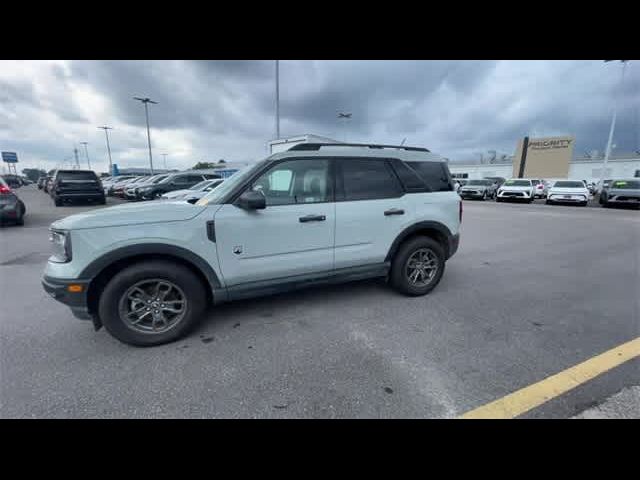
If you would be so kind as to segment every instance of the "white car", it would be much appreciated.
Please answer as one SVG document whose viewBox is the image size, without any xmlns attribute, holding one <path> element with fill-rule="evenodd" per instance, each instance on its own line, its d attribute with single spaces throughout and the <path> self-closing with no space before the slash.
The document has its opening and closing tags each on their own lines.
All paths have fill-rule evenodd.
<svg viewBox="0 0 640 480">
<path fill-rule="evenodd" d="M 589 191 L 584 182 L 579 180 L 561 180 L 555 182 L 548 190 L 547 195 L 546 204 L 563 203 L 568 203 L 577 204 L 581 206 L 587 206 L 590 194 Z"/>
<path fill-rule="evenodd" d="M 506 180 L 500 187 L 495 198 L 497 202 L 502 202 L 510 200 L 526 201 L 528 203 L 533 203 L 536 193 L 535 185 L 532 180 L 528 179 L 515 178 Z"/>
<path fill-rule="evenodd" d="M 220 185 L 225 180 L 221 179 L 213 179 L 209 180 L 206 180 L 195 185 L 189 189 L 178 190 L 166 193 L 161 196 L 162 199 L 167 200 L 180 200 L 191 201 L 195 199 L 199 199 L 205 196 L 209 192 Z"/>
<path fill-rule="evenodd" d="M 393 288 L 407 296 L 426 295 L 438 285 L 448 259 L 458 250 L 463 202 L 455 191 L 445 159 L 424 148 L 400 146 L 304 143 L 273 155 L 235 174 L 194 204 L 178 201 L 136 203 L 83 212 L 54 222 L 49 230 L 52 249 L 42 280 L 43 287 L 53 298 L 69 306 L 76 317 L 91 320 L 97 330 L 103 325 L 118 340 L 135 345 L 156 345 L 173 341 L 187 334 L 202 318 L 207 306 L 314 285 L 340 283 L 367 278 L 386 277 Z"/>
</svg>

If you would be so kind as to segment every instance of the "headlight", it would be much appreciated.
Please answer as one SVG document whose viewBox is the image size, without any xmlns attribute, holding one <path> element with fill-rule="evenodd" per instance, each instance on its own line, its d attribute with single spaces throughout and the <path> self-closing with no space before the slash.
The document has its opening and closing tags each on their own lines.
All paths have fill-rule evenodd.
<svg viewBox="0 0 640 480">
<path fill-rule="evenodd" d="M 49 239 L 51 243 L 52 254 L 49 260 L 58 263 L 66 263 L 71 261 L 72 256 L 70 235 L 68 231 L 56 230 L 50 230 L 50 234 Z"/>
</svg>

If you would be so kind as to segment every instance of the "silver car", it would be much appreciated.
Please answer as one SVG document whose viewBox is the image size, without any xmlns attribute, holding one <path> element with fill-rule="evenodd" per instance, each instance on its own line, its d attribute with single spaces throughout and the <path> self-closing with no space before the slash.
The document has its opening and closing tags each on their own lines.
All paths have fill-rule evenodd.
<svg viewBox="0 0 640 480">
<path fill-rule="evenodd" d="M 461 186 L 458 192 L 461 198 L 466 199 L 478 199 L 485 200 L 488 198 L 493 198 L 495 195 L 495 185 L 492 180 L 484 179 L 478 180 L 470 180 L 463 186 Z"/>
<path fill-rule="evenodd" d="M 609 184 L 607 188 L 604 188 L 600 196 L 599 203 L 604 207 L 615 205 L 633 205 L 636 209 L 640 209 L 640 179 L 613 179 Z"/>
</svg>

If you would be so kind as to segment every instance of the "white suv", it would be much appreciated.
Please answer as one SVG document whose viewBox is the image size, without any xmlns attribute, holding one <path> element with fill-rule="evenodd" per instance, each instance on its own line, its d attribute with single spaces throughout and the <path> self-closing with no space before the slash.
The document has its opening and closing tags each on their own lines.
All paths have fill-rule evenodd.
<svg viewBox="0 0 640 480">
<path fill-rule="evenodd" d="M 500 187 L 497 192 L 496 199 L 497 202 L 501 202 L 509 200 L 520 200 L 529 203 L 533 203 L 536 193 L 535 186 L 532 180 L 528 179 L 515 178 L 506 180 Z"/>
<path fill-rule="evenodd" d="M 76 317 L 93 320 L 96 329 L 103 325 L 117 339 L 133 345 L 156 345 L 180 338 L 197 322 L 208 305 L 317 284 L 341 282 L 379 276 L 386 277 L 394 288 L 409 296 L 425 295 L 439 283 L 447 260 L 458 250 L 462 203 L 454 189 L 446 162 L 424 148 L 346 144 L 299 144 L 236 173 L 196 203 L 176 202 L 155 202 L 117 206 L 70 216 L 51 224 L 52 253 L 42 279 L 45 290 L 70 307 Z"/>
</svg>

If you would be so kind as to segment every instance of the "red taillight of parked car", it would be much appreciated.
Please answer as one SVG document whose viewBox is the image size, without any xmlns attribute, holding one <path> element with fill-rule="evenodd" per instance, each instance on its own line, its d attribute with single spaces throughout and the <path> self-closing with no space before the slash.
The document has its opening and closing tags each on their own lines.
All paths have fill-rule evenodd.
<svg viewBox="0 0 640 480">
<path fill-rule="evenodd" d="M 12 193 L 12 191 L 9 187 L 4 185 L 0 185 L 0 195 L 7 195 Z"/>
</svg>

